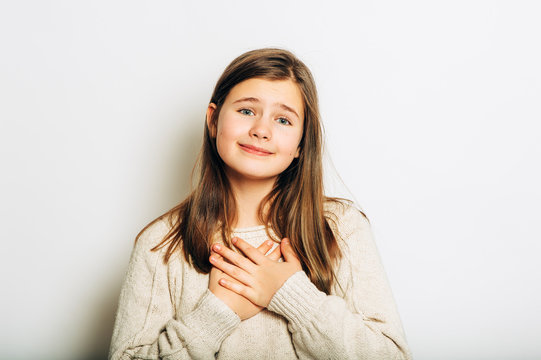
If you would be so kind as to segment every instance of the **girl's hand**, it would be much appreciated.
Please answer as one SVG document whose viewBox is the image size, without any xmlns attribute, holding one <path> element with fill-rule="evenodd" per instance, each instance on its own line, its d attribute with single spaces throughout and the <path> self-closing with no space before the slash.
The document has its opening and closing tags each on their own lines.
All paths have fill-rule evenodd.
<svg viewBox="0 0 541 360">
<path fill-rule="evenodd" d="M 208 287 L 210 291 L 230 308 L 243 320 L 250 318 L 260 312 L 264 308 L 254 304 L 245 298 L 219 285 L 217 280 L 224 278 L 233 283 L 237 283 L 236 280 L 230 277 L 219 269 L 215 267 L 212 267 L 209 277 L 209 283 Z M 273 242 L 269 240 L 261 244 L 257 249 L 263 257 L 272 247 Z M 267 256 L 270 259 L 277 261 L 281 257 L 280 249 L 280 245 Z M 211 251 L 211 255 L 221 259 L 221 256 Z"/>
<path fill-rule="evenodd" d="M 243 252 L 247 257 L 241 255 L 219 244 L 215 244 L 212 248 L 216 253 L 220 254 L 223 258 L 214 255 L 210 257 L 211 263 L 230 277 L 220 277 L 219 284 L 228 289 L 244 297 L 254 304 L 262 307 L 266 307 L 274 295 L 287 279 L 298 271 L 302 270 L 301 264 L 293 249 L 290 244 L 288 239 L 283 239 L 280 245 L 281 252 L 284 258 L 284 262 L 279 262 L 264 256 L 256 249 L 241 239 L 237 238 L 232 239 L 233 244 Z M 232 278 L 237 281 L 231 281 Z"/>
</svg>

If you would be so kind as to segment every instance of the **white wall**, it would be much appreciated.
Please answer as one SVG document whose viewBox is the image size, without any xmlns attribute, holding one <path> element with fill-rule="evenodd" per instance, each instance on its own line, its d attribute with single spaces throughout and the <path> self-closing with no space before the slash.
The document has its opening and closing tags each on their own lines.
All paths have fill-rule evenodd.
<svg viewBox="0 0 541 360">
<path fill-rule="evenodd" d="M 0 359 L 78 359 L 105 358 L 108 349 L 119 292 L 135 235 L 148 222 L 180 201 L 188 192 L 189 174 L 200 144 L 205 108 L 218 75 L 234 57 L 249 49 L 275 45 L 292 50 L 310 66 L 318 83 L 329 151 L 342 178 L 370 218 L 415 359 L 531 359 L 541 357 L 540 269 L 536 261 L 540 254 L 541 150 L 541 53 L 539 44 L 541 5 L 535 1 L 414 1 L 333 2 L 293 1 L 253 2 L 30 1 L 0 3 L 0 155 L 2 314 Z"/>
</svg>

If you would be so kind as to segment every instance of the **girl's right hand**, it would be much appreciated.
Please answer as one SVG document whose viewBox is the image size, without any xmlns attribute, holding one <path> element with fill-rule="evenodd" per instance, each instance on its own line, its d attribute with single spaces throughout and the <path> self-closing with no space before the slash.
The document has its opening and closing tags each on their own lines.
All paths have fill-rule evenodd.
<svg viewBox="0 0 541 360">
<path fill-rule="evenodd" d="M 219 285 L 218 280 L 224 278 L 232 282 L 237 282 L 237 281 L 217 268 L 212 266 L 209 276 L 209 283 L 208 288 L 213 294 L 221 300 L 239 316 L 241 320 L 247 319 L 259 313 L 264 308 L 254 304 L 242 296 L 237 294 L 234 292 Z M 266 254 L 273 246 L 274 242 L 267 240 L 260 245 L 257 249 L 263 254 Z M 281 256 L 280 246 L 277 246 L 267 257 L 272 260 L 277 261 Z M 213 256 L 221 257 L 219 254 L 212 252 Z"/>
</svg>

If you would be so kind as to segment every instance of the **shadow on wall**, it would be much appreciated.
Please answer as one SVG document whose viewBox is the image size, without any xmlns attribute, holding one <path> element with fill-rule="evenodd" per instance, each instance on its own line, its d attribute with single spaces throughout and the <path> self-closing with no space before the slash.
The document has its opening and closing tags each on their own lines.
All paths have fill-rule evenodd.
<svg viewBox="0 0 541 360">
<path fill-rule="evenodd" d="M 87 332 L 88 340 L 85 345 L 89 346 L 79 360 L 99 360 L 107 359 L 112 335 L 120 290 L 124 278 L 123 274 L 117 274 L 117 278 L 112 286 L 102 292 L 103 296 L 95 306 L 93 322 Z"/>
<path fill-rule="evenodd" d="M 166 145 L 160 149 L 165 149 L 163 154 L 156 154 L 156 158 L 166 159 L 167 173 L 163 174 L 157 174 L 154 189 L 163 189 L 161 193 L 157 193 L 159 203 L 164 212 L 177 204 L 187 196 L 190 190 L 190 178 L 194 164 L 200 149 L 202 141 L 204 121 L 197 116 L 189 116 L 195 122 L 196 126 L 173 129 L 167 132 L 168 136 L 164 141 Z M 120 273 L 114 274 L 115 280 L 111 280 L 109 288 L 103 289 L 102 296 L 96 303 L 92 325 L 87 332 L 86 348 L 79 360 L 88 360 L 107 359 L 112 335 L 119 297 L 127 268 Z M 150 217 L 154 218 L 162 214 L 152 214 Z M 144 167 L 145 163 L 140 165 Z"/>
</svg>

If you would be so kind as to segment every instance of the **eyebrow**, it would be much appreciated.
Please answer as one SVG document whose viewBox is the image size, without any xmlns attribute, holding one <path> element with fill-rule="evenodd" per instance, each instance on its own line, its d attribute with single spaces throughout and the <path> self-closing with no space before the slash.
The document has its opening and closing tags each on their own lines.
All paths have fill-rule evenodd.
<svg viewBox="0 0 541 360">
<path fill-rule="evenodd" d="M 257 98 L 253 97 L 244 97 L 233 102 L 233 104 L 234 104 L 242 102 L 249 102 L 258 103 L 261 101 Z M 276 103 L 273 105 L 277 105 L 281 107 L 281 108 L 294 114 L 300 119 L 300 117 L 294 109 L 282 103 Z"/>
</svg>

